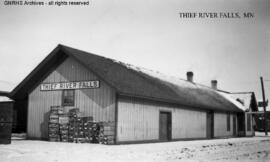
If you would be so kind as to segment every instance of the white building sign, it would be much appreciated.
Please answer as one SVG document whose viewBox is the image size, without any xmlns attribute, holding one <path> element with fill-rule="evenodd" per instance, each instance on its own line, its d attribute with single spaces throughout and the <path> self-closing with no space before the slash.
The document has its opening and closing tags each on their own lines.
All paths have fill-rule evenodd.
<svg viewBox="0 0 270 162">
<path fill-rule="evenodd" d="M 100 85 L 99 81 L 80 81 L 76 82 L 67 82 L 51 83 L 45 83 L 41 84 L 40 89 L 42 91 L 52 91 L 56 90 L 73 89 L 84 89 L 95 88 L 99 88 L 100 86 Z"/>
</svg>

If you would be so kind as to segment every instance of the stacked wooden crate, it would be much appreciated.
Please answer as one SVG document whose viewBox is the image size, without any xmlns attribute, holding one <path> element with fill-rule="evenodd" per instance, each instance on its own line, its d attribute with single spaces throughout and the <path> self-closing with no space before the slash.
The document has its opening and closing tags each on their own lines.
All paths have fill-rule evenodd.
<svg viewBox="0 0 270 162">
<path fill-rule="evenodd" d="M 69 131 L 68 140 L 70 142 L 76 142 L 76 140 L 78 136 L 78 118 L 82 117 L 81 116 L 81 114 L 78 108 L 73 108 L 75 109 L 70 109 L 69 114 L 69 128 L 68 133 Z"/>
<path fill-rule="evenodd" d="M 93 135 L 92 129 L 93 117 L 84 117 L 82 118 L 83 122 L 83 127 L 84 137 L 86 142 L 91 143 L 93 140 L 92 133 Z"/>
<path fill-rule="evenodd" d="M 49 116 L 48 132 L 49 136 L 49 141 L 60 141 L 59 126 L 59 114 L 63 114 L 63 107 L 59 106 L 51 106 L 51 108 Z"/>
<path fill-rule="evenodd" d="M 89 126 L 91 129 L 91 135 L 92 141 L 89 142 L 93 143 L 99 143 L 99 141 L 100 127 L 99 122 L 91 122 L 90 121 Z"/>
<path fill-rule="evenodd" d="M 70 109 L 68 113 L 64 113 L 63 107 L 59 106 L 52 106 L 50 111 L 49 120 L 49 140 L 52 141 L 75 142 L 73 143 L 95 143 L 110 144 L 114 144 L 115 138 L 115 122 L 94 122 L 93 117 L 87 116 L 89 117 L 83 117 L 81 112 L 80 112 L 79 108 Z"/>
<path fill-rule="evenodd" d="M 100 122 L 99 127 L 100 125 L 99 136 L 99 143 L 106 144 L 114 144 L 115 140 L 115 123 L 113 122 Z"/>
<path fill-rule="evenodd" d="M 59 115 L 59 125 L 60 131 L 59 129 L 60 140 L 63 142 L 68 142 L 68 137 L 69 121 L 69 115 L 67 114 L 62 113 L 64 114 Z"/>
<path fill-rule="evenodd" d="M 92 134 L 91 130 L 93 130 L 90 128 L 88 123 L 90 123 L 94 120 L 93 119 L 92 117 L 82 117 L 82 113 L 80 112 L 78 108 L 74 108 L 76 109 L 71 109 L 69 112 L 70 116 L 68 117 L 70 118 L 69 125 L 69 140 L 70 142 L 81 143 L 90 143 L 92 140 Z"/>
<path fill-rule="evenodd" d="M 77 143 L 85 143 L 86 141 L 84 137 L 84 124 L 82 118 L 83 117 L 77 117 L 75 120 L 75 127 L 76 133 L 75 131 L 76 136 L 74 137 L 74 141 Z"/>
</svg>

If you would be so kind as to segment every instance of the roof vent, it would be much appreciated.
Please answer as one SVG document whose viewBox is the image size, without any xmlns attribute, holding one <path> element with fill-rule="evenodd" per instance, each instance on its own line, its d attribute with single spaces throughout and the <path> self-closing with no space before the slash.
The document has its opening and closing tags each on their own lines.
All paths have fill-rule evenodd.
<svg viewBox="0 0 270 162">
<path fill-rule="evenodd" d="M 217 90 L 217 80 L 212 80 L 211 83 L 212 90 L 213 89 Z"/>
<path fill-rule="evenodd" d="M 192 82 L 193 82 L 193 72 L 189 71 L 188 73 L 187 71 L 187 81 Z"/>
</svg>

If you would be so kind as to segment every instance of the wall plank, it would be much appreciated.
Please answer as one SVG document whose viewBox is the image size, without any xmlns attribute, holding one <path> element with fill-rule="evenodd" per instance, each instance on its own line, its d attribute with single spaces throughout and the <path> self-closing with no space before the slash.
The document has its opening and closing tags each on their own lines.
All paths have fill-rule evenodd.
<svg viewBox="0 0 270 162">
<path fill-rule="evenodd" d="M 237 116 L 234 114 L 230 114 L 230 131 L 227 131 L 227 114 L 225 113 L 215 112 L 214 115 L 214 137 L 224 137 L 233 136 L 233 116 Z M 238 128 L 236 125 L 236 133 L 238 132 Z M 236 124 L 238 124 L 237 121 L 236 119 Z"/>
<path fill-rule="evenodd" d="M 96 89 L 85 89 L 75 90 L 75 106 L 83 112 L 85 116 L 93 116 L 95 121 L 115 121 L 115 93 L 113 89 L 109 87 L 106 83 L 100 80 L 100 88 Z M 29 95 L 28 114 L 28 118 L 27 133 L 28 137 L 37 138 L 47 138 L 48 134 L 48 118 L 50 106 L 57 105 L 61 105 L 62 99 L 62 91 L 40 91 L 40 86 L 37 86 Z M 50 74 L 41 82 L 46 83 L 73 81 L 94 80 L 99 80 L 99 78 L 75 60 L 71 58 L 68 58 Z M 68 112 L 68 110 L 74 107 L 65 107 L 65 111 Z"/>
<path fill-rule="evenodd" d="M 159 140 L 159 111 L 168 111 L 172 113 L 172 139 L 189 138 L 206 138 L 206 112 L 184 109 L 179 108 L 181 107 L 174 107 L 170 105 L 166 104 L 162 104 L 153 102 L 149 102 L 145 100 L 140 100 L 132 98 L 124 97 L 120 97 L 118 103 L 118 119 L 117 138 L 118 142 L 125 141 L 155 140 Z"/>
</svg>

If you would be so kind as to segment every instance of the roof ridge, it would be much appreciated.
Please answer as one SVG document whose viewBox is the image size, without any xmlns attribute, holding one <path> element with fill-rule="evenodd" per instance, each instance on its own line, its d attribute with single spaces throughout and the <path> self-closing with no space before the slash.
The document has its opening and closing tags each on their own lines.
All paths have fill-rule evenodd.
<svg viewBox="0 0 270 162">
<path fill-rule="evenodd" d="M 211 89 L 211 90 L 215 90 L 209 86 L 196 82 L 192 82 L 188 81 L 187 80 L 180 77 L 176 77 L 178 76 L 164 74 L 164 73 L 157 70 L 149 69 L 151 68 L 146 68 L 142 66 L 139 66 L 128 63 L 122 62 L 124 61 L 120 61 L 113 59 L 112 60 L 117 63 L 124 64 L 124 66 L 127 68 L 129 67 L 125 66 L 125 65 L 132 66 L 135 68 L 145 69 L 146 70 L 160 74 L 168 77 L 172 77 L 172 78 L 180 80 L 185 82 L 188 83 L 194 84 L 200 86 Z M 224 91 L 222 90 L 218 89 L 220 90 L 216 90 L 219 91 Z M 132 67 L 131 69 L 133 70 Z M 152 75 L 151 77 L 153 77 Z M 224 92 L 226 92 L 225 90 Z"/>
<path fill-rule="evenodd" d="M 81 50 L 77 48 L 75 48 L 61 44 L 57 45 L 63 50 L 65 50 L 65 48 L 69 49 L 68 48 L 72 50 L 77 50 L 77 51 L 91 55 L 93 55 L 97 57 L 99 57 L 110 60 L 115 60 L 101 55 L 90 52 L 83 50 Z"/>
</svg>

